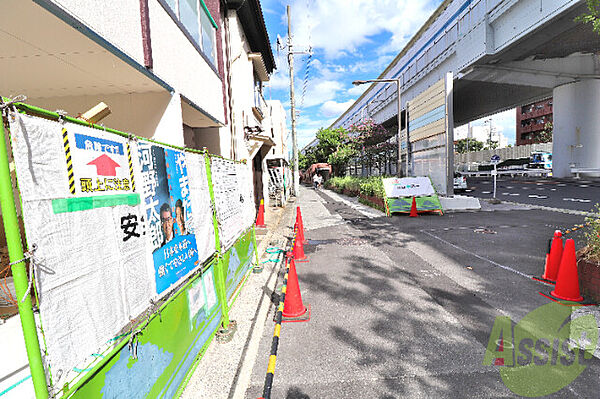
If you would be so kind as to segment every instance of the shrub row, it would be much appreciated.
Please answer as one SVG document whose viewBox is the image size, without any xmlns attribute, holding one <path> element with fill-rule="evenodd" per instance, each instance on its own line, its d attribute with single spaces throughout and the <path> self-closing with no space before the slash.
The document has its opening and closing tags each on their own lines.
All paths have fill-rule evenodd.
<svg viewBox="0 0 600 399">
<path fill-rule="evenodd" d="M 376 197 L 381 199 L 385 198 L 385 194 L 383 186 L 382 177 L 358 177 L 347 176 L 343 177 L 335 177 L 326 181 L 325 186 L 326 188 L 331 189 L 337 192 L 352 196 L 358 196 L 360 195 L 368 197 Z"/>
</svg>

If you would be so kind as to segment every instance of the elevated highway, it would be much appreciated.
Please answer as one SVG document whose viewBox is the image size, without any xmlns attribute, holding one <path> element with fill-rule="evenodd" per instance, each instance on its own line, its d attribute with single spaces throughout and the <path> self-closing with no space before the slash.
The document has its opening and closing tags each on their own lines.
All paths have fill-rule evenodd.
<svg viewBox="0 0 600 399">
<path fill-rule="evenodd" d="M 563 177 L 570 175 L 572 167 L 600 169 L 600 36 L 587 25 L 575 21 L 576 17 L 587 11 L 585 0 L 448 0 L 443 2 L 425 24 L 380 76 L 381 79 L 397 79 L 401 87 L 402 127 L 406 126 L 406 105 L 449 73 L 453 75 L 452 112 L 453 125 L 457 126 L 482 117 L 550 96 L 554 96 L 554 146 L 553 150 L 554 176 Z M 347 127 L 367 117 L 373 118 L 377 123 L 397 124 L 397 85 L 392 83 L 376 83 L 371 85 L 355 103 L 335 121 L 332 127 Z"/>
</svg>

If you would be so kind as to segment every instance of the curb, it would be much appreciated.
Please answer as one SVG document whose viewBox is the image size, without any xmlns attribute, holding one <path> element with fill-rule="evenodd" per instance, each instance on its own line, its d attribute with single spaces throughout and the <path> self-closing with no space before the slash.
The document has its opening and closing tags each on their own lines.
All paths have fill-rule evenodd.
<svg viewBox="0 0 600 399">
<path fill-rule="evenodd" d="M 556 208 L 538 205 L 530 204 L 520 203 L 509 201 L 502 201 L 502 203 L 513 205 L 518 205 L 533 209 L 543 210 L 550 211 L 567 214 L 584 216 L 593 217 L 598 217 L 599 215 L 595 213 L 582 211 L 572 210 L 561 208 Z"/>
<path fill-rule="evenodd" d="M 182 391 L 181 398 L 207 399 L 226 398 L 244 398 L 247 389 L 250 384 L 251 373 L 258 353 L 260 341 L 266 325 L 268 312 L 271 305 L 271 299 L 268 293 L 275 289 L 276 282 L 280 272 L 282 262 L 265 264 L 263 272 L 259 274 L 250 274 L 230 312 L 231 317 L 237 320 L 238 330 L 230 343 L 221 345 L 214 342 L 210 344 Z M 273 240 L 277 246 L 287 245 L 287 240 L 281 232 L 281 223 L 286 221 L 286 217 L 291 219 L 293 206 L 286 206 L 278 217 L 273 220 L 271 226 L 257 245 L 257 251 L 259 262 L 264 260 L 266 250 Z"/>
<path fill-rule="evenodd" d="M 272 304 L 269 298 L 262 301 L 256 313 L 256 317 L 254 326 L 249 332 L 245 347 L 247 351 L 242 362 L 236 370 L 234 382 L 229 391 L 229 398 L 238 399 L 244 398 L 251 381 L 252 373 L 258 355 L 259 345 L 265 329 L 268 318 L 268 314 Z M 272 240 L 276 230 L 280 227 L 283 217 L 289 211 L 288 206 L 296 202 L 288 202 L 288 203 L 274 225 L 265 236 L 257 250 L 259 254 L 259 260 L 263 257 L 270 241 Z M 274 292 L 280 271 L 283 262 L 280 262 L 273 267 L 270 275 L 265 284 L 266 289 Z M 279 237 L 278 244 L 287 245 L 285 237 Z"/>
</svg>

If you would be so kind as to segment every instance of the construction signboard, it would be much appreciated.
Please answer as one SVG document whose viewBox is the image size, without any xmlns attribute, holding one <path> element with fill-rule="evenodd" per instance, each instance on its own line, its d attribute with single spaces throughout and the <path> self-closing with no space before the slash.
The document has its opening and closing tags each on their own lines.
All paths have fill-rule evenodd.
<svg viewBox="0 0 600 399">
<path fill-rule="evenodd" d="M 103 359 L 98 354 L 107 353 L 132 330 L 132 326 L 150 322 L 148 315 L 156 311 L 155 304 L 161 300 L 168 300 L 184 282 L 201 273 L 196 283 L 186 288 L 189 300 L 181 301 L 182 310 L 164 312 L 162 318 L 173 333 L 161 330 L 159 322 L 153 331 L 144 333 L 149 359 L 154 359 L 156 344 L 170 345 L 178 357 L 176 363 L 164 363 L 165 376 L 157 379 L 157 384 L 175 391 L 221 319 L 222 311 L 219 290 L 226 296 L 222 265 L 216 256 L 217 242 L 209 182 L 210 170 L 206 154 L 189 152 L 126 137 L 70 122 L 59 122 L 11 111 L 9 118 L 13 154 L 22 204 L 22 211 L 29 247 L 36 247 L 32 267 L 39 299 L 40 332 L 45 346 L 43 360 L 45 369 L 52 370 L 51 383 L 58 390 L 70 385 Z M 234 174 L 228 185 L 236 192 L 236 199 L 247 205 L 235 210 L 228 228 L 231 247 L 252 225 L 254 207 L 250 173 L 246 165 L 232 162 Z M 126 362 L 127 356 L 122 355 L 123 364 L 118 362 L 105 372 L 103 392 L 113 392 L 116 397 L 126 397 L 128 392 L 146 392 L 124 382 L 143 379 L 143 369 L 138 376 Z M 233 284 L 239 284 L 248 268 L 255 245 L 248 246 L 250 230 L 238 255 L 240 262 L 230 262 L 228 268 L 242 263 L 244 267 L 236 267 Z M 231 200 L 227 193 L 219 192 L 218 197 L 220 204 Z M 172 335 L 181 337 L 179 343 L 160 342 Z M 185 328 L 173 325 L 185 319 Z M 171 378 L 177 368 L 177 380 Z M 166 314 L 174 314 L 169 322 Z"/>
<path fill-rule="evenodd" d="M 393 178 L 382 179 L 386 196 L 385 202 L 386 206 L 386 212 L 389 217 L 393 213 L 407 213 L 411 211 L 412 201 L 414 197 L 418 212 L 442 212 L 442 207 L 440 201 L 429 177 L 419 176 L 421 177 Z"/>
<path fill-rule="evenodd" d="M 62 128 L 62 134 L 70 192 L 74 195 L 103 195 L 115 193 L 131 193 L 135 191 L 135 184 L 131 159 L 131 150 L 127 139 L 116 136 L 109 139 L 101 137 L 95 129 L 71 124 Z"/>
</svg>

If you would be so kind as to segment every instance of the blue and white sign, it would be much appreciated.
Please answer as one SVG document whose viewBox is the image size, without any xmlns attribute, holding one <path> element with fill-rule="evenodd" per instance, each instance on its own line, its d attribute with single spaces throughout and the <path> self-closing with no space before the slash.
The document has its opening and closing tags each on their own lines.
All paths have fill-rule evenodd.
<svg viewBox="0 0 600 399">
<path fill-rule="evenodd" d="M 199 266 L 199 261 L 196 240 L 193 229 L 189 182 L 185 155 L 183 152 L 145 143 L 139 143 L 139 161 L 141 165 L 141 181 L 147 229 L 147 238 L 152 254 L 157 294 L 161 294 L 177 283 L 182 278 Z"/>
</svg>

